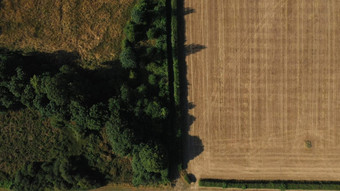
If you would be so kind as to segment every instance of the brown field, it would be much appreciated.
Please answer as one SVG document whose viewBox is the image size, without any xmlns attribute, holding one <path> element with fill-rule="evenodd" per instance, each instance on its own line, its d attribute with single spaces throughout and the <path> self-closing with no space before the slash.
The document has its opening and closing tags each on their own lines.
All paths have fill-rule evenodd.
<svg viewBox="0 0 340 191">
<path fill-rule="evenodd" d="M 130 14 L 129 11 L 135 0 L 39 0 L 0 0 L 0 47 L 6 47 L 12 50 L 22 50 L 26 52 L 34 51 L 51 52 L 62 50 L 73 52 L 78 52 L 83 60 L 88 61 L 106 61 L 116 59 L 119 52 L 123 34 L 122 30 Z"/>
<path fill-rule="evenodd" d="M 185 8 L 189 10 L 185 16 L 187 56 L 188 101 L 194 106 L 188 112 L 195 117 L 188 133 L 192 136 L 197 136 L 202 140 L 204 151 L 188 163 L 188 171 L 198 178 L 242 179 L 323 180 L 340 180 L 340 13 L 340 0 L 185 0 Z M 188 139 L 187 156 L 197 153 L 197 139 Z M 310 149 L 306 144 L 306 140 L 311 142 Z M 207 47 L 200 50 L 194 47 Z"/>
</svg>

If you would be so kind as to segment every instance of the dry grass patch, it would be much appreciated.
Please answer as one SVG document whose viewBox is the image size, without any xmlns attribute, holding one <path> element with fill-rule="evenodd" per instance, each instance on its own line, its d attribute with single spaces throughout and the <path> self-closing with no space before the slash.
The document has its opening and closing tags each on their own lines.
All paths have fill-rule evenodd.
<svg viewBox="0 0 340 191">
<path fill-rule="evenodd" d="M 83 61 L 89 61 L 100 62 L 112 60 L 118 58 L 120 50 L 120 45 L 123 33 L 123 28 L 129 17 L 130 10 L 136 0 L 98 0 L 94 1 L 88 0 L 32 0 L 28 1 L 12 0 L 2 0 L 2 5 L 0 11 L 0 47 L 6 47 L 12 50 L 20 49 L 26 52 L 34 51 L 51 52 L 59 50 L 65 50 L 71 52 L 75 51 L 79 53 Z"/>
</svg>

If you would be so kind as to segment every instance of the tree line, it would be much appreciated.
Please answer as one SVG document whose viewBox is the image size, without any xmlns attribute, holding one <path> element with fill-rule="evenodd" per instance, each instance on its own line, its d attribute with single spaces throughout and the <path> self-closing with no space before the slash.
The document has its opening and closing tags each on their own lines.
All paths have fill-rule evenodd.
<svg viewBox="0 0 340 191">
<path fill-rule="evenodd" d="M 122 50 L 119 63 L 115 62 L 109 68 L 93 70 L 88 70 L 80 67 L 78 61 L 67 56 L 48 56 L 44 54 L 26 54 L 4 50 L 0 50 L 0 109 L 2 113 L 30 108 L 39 112 L 42 117 L 49 119 L 53 127 L 66 131 L 71 131 L 75 139 L 84 141 L 88 147 L 80 153 L 67 155 L 62 149 L 57 157 L 48 161 L 30 161 L 21 168 L 12 179 L 11 189 L 20 190 L 41 190 L 45 188 L 72 189 L 83 189 L 97 187 L 106 183 L 110 178 L 105 175 L 104 167 L 96 161 L 96 157 L 102 154 L 90 149 L 103 140 L 107 140 L 114 154 L 131 160 L 131 164 L 133 177 L 131 182 L 135 185 L 169 183 L 168 173 L 169 167 L 168 154 L 169 142 L 168 138 L 169 118 L 169 91 L 166 34 L 166 0 L 151 1 L 139 0 L 131 12 L 131 18 L 124 30 L 125 37 L 122 43 Z M 91 156 L 92 152 L 97 154 Z"/>
</svg>

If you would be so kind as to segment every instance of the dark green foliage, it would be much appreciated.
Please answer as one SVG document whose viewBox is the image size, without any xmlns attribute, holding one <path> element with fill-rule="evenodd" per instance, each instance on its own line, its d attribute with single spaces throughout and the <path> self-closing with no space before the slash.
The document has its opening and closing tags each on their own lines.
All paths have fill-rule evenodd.
<svg viewBox="0 0 340 191">
<path fill-rule="evenodd" d="M 70 107 L 71 116 L 71 120 L 73 120 L 79 128 L 78 130 L 83 133 L 87 131 L 88 130 L 100 130 L 104 125 L 108 117 L 108 111 L 106 105 L 102 103 L 98 103 L 93 105 L 89 108 L 77 102 L 73 101 L 72 100 Z"/>
<path fill-rule="evenodd" d="M 16 174 L 14 182 L 14 190 L 23 191 L 40 190 L 44 190 L 47 188 L 57 188 L 62 190 L 77 189 L 87 189 L 97 187 L 104 184 L 101 182 L 103 179 L 103 175 L 99 173 L 87 164 L 87 160 L 82 156 L 73 156 L 71 157 L 63 158 L 59 158 L 51 162 L 46 162 L 42 163 L 36 162 L 26 164 L 20 171 Z"/>
<path fill-rule="evenodd" d="M 87 109 L 83 105 L 78 102 L 74 101 L 72 101 L 70 105 L 71 119 L 73 121 L 79 126 L 83 128 L 87 127 L 86 126 L 87 120 L 87 114 L 88 116 Z"/>
<path fill-rule="evenodd" d="M 122 158 L 117 156 L 117 153 L 112 152 L 112 148 L 109 146 L 107 138 L 106 131 L 102 130 L 101 129 L 100 134 L 91 134 L 84 139 L 84 143 L 82 147 L 84 151 L 83 155 L 87 160 L 89 166 L 95 167 L 97 172 L 101 174 L 105 175 L 103 181 L 108 181 L 116 183 L 131 183 L 132 179 L 132 175 L 131 162 L 129 158 Z"/>
<path fill-rule="evenodd" d="M 4 172 L 0 171 L 0 188 L 5 188 L 9 189 L 12 185 L 13 183 L 8 174 Z"/>
<path fill-rule="evenodd" d="M 132 10 L 131 15 L 131 19 L 134 23 L 139 24 L 144 24 L 145 21 L 147 17 L 147 0 L 139 0 L 139 1 L 134 7 Z"/>
<path fill-rule="evenodd" d="M 67 82 L 63 74 L 62 73 L 56 75 L 52 77 L 47 75 L 42 77 L 41 80 L 41 87 L 39 88 L 41 93 L 45 94 L 47 98 L 57 106 L 61 106 L 69 104 L 70 97 L 69 92 L 68 85 L 67 87 L 68 80 Z"/>
<path fill-rule="evenodd" d="M 173 65 L 174 85 L 174 97 L 175 103 L 178 107 L 180 103 L 180 82 L 179 73 L 178 46 L 178 24 L 177 4 L 177 0 L 171 0 L 172 17 L 171 18 L 171 40 L 173 60 Z"/>
<path fill-rule="evenodd" d="M 137 186 L 137 185 L 141 185 L 161 183 L 165 184 L 169 182 L 168 177 L 168 171 L 166 163 L 167 163 L 166 159 L 165 152 L 160 144 L 154 145 L 143 144 L 136 147 L 132 162 L 132 168 L 134 173 L 134 177 L 132 183 Z"/>
<path fill-rule="evenodd" d="M 113 151 L 123 156 L 133 156 L 132 167 L 134 174 L 133 181 L 134 185 L 146 184 L 167 183 L 168 164 L 166 152 L 167 148 L 162 146 L 164 141 L 160 141 L 167 131 L 169 96 L 168 72 L 166 32 L 166 0 L 154 1 L 141 0 L 143 1 L 138 1 L 131 14 L 131 20 L 127 25 L 125 32 L 126 39 L 123 40 L 123 49 L 120 58 L 123 68 L 129 69 L 129 73 L 133 74 L 120 89 L 120 95 L 121 101 L 115 99 L 110 107 L 111 117 L 106 126 L 106 129 L 109 141 L 113 147 Z M 152 141 L 159 143 L 150 145 L 144 143 Z M 138 34 L 137 31 L 146 35 L 147 39 Z"/>
<path fill-rule="evenodd" d="M 60 62 L 59 67 L 54 67 L 53 55 L 50 59 L 38 59 L 39 55 L 29 56 L 16 53 L 0 52 L 2 59 L 0 66 L 1 79 L 0 86 L 1 101 L 0 108 L 3 112 L 0 116 L 1 120 L 0 140 L 0 150 L 2 157 L 0 161 L 1 170 L 9 174 L 9 179 L 0 179 L 0 185 L 4 187 L 10 187 L 16 175 L 15 189 L 20 190 L 39 190 L 45 187 L 55 187 L 65 190 L 73 188 L 89 188 L 101 186 L 107 181 L 128 182 L 133 178 L 129 160 L 123 160 L 113 153 L 101 130 L 104 126 L 109 117 L 108 102 L 109 97 L 119 94 L 120 81 L 115 72 L 107 71 L 88 71 L 77 67 L 75 63 Z M 91 166 L 84 172 L 78 167 L 79 174 L 75 174 L 76 165 L 81 161 L 71 162 L 62 162 L 61 158 L 82 154 Z M 61 162 L 61 165 L 67 165 L 68 172 L 60 170 L 59 174 L 50 174 L 50 171 L 46 172 L 45 167 L 49 165 L 51 160 Z M 37 169 L 37 176 L 31 176 L 31 171 L 18 171 L 27 161 L 32 165 L 28 169 Z M 44 67 L 43 62 L 51 63 L 49 67 Z M 97 172 L 101 174 L 107 174 L 107 176 L 99 176 Z M 37 168 L 35 161 L 39 161 Z M 62 179 L 55 177 L 59 175 Z"/>
<path fill-rule="evenodd" d="M 1 161 L 0 159 L 1 170 L 13 176 L 18 169 L 26 162 L 31 161 L 42 161 L 49 160 L 56 157 L 60 154 L 60 151 L 67 152 L 65 148 L 68 144 L 72 144 L 72 139 L 65 133 L 58 129 L 52 127 L 47 119 L 43 119 L 38 112 L 28 109 L 10 112 L 0 115 L 0 145 Z"/>
<path fill-rule="evenodd" d="M 167 168 L 167 158 L 165 149 L 159 144 L 144 144 L 140 146 L 140 149 L 138 154 L 142 164 L 144 168 L 147 172 L 154 172 L 158 173 Z"/>
<path fill-rule="evenodd" d="M 147 38 L 150 39 L 158 38 L 157 37 L 157 29 L 155 28 L 151 28 L 147 31 L 146 35 L 147 33 Z"/>
<path fill-rule="evenodd" d="M 120 55 L 120 60 L 122 64 L 122 67 L 127 69 L 132 68 L 136 68 L 136 66 L 137 68 L 136 57 L 135 53 L 131 47 L 127 47 L 123 49 Z"/>
<path fill-rule="evenodd" d="M 231 180 L 224 180 L 206 179 L 202 179 L 200 180 L 199 181 L 199 185 L 205 187 L 218 187 L 227 188 L 258 189 L 269 189 L 292 190 L 339 190 L 340 188 L 340 182 L 324 181 L 285 181 L 281 180 L 273 181 L 265 181 L 261 180 L 257 181 L 253 181 Z"/>
<path fill-rule="evenodd" d="M 128 158 L 124 158 L 118 157 L 116 153 L 113 153 L 107 143 L 107 139 L 105 133 L 105 131 L 101 131 L 100 135 L 91 134 L 84 140 L 85 144 L 83 146 L 84 154 L 83 154 L 86 158 L 90 166 L 96 167 L 97 171 L 104 175 L 105 175 L 105 180 L 112 181 L 118 183 L 130 183 L 132 179 L 132 172 L 130 160 Z"/>
<path fill-rule="evenodd" d="M 76 60 L 68 59 L 59 59 L 64 57 L 42 55 L 37 54 L 23 55 L 19 53 L 0 52 L 0 110 L 8 113 L 14 110 L 37 112 L 38 117 L 34 116 L 37 123 L 30 121 L 37 128 L 29 131 L 34 132 L 33 139 L 19 124 L 7 130 L 16 135 L 9 137 L 18 143 L 19 148 L 14 148 L 14 156 L 9 153 L 4 152 L 11 161 L 15 157 L 16 167 L 11 167 L 9 163 L 0 165 L 6 167 L 5 172 L 11 174 L 11 178 L 7 180 L 0 179 L 0 184 L 5 185 L 6 180 L 8 185 L 15 180 L 12 188 L 16 190 L 44 190 L 44 188 L 65 190 L 72 189 L 86 189 L 100 186 L 108 181 L 121 182 L 133 181 L 134 185 L 168 183 L 168 150 L 171 145 L 166 138 L 169 134 L 169 80 L 167 54 L 167 36 L 165 0 L 153 1 L 139 0 L 131 13 L 131 20 L 124 29 L 125 37 L 122 43 L 122 51 L 120 55 L 121 65 L 117 64 L 107 65 L 111 69 L 89 70 L 78 67 Z M 33 152 L 24 157 L 23 152 L 32 150 L 24 146 L 31 146 Z M 21 140 L 15 136 L 20 135 L 25 139 Z M 44 146 L 37 148 L 36 142 Z M 6 135 L 0 132 L 1 137 Z M 43 156 L 38 155 L 38 150 Z M 49 150 L 49 154 L 44 153 Z M 21 159 L 21 163 L 16 160 Z"/>
<path fill-rule="evenodd" d="M 25 83 L 24 83 L 26 76 L 23 70 L 22 65 L 22 58 L 18 55 L 6 53 L 2 53 L 0 56 L 0 96 L 1 94 L 0 101 L 0 110 L 13 109 L 17 109 L 22 107 L 20 100 L 20 96 L 22 92 L 25 87 Z M 0 52 L 1 54 L 1 49 Z"/>
<path fill-rule="evenodd" d="M 15 97 L 11 93 L 7 88 L 2 86 L 1 88 L 0 86 L 0 101 L 1 107 L 0 105 L 1 110 L 4 110 L 14 108 L 16 108 L 21 105 L 20 104 L 19 100 Z"/>
<path fill-rule="evenodd" d="M 137 31 L 136 30 L 136 25 L 131 23 L 132 22 L 128 22 L 125 27 L 124 29 L 124 33 L 126 37 L 126 38 L 129 42 L 134 43 L 135 41 L 136 32 L 139 32 Z"/>
<path fill-rule="evenodd" d="M 121 156 L 126 156 L 130 155 L 132 151 L 134 146 L 135 138 L 133 131 L 128 128 L 121 123 L 120 119 L 111 119 L 106 125 L 106 131 L 108 138 L 108 139 L 111 144 L 113 151 Z"/>
<path fill-rule="evenodd" d="M 148 81 L 151 85 L 155 85 L 156 83 L 156 76 L 152 74 L 150 76 L 149 74 Z"/>
<path fill-rule="evenodd" d="M 164 17 L 160 18 L 159 18 L 155 20 L 153 24 L 156 29 L 158 29 L 158 31 L 160 31 L 164 34 L 166 31 L 166 18 Z"/>
<path fill-rule="evenodd" d="M 121 95 L 120 95 L 122 100 L 127 101 L 129 100 L 129 91 L 130 91 L 128 87 L 124 84 L 125 85 L 122 85 L 120 89 Z"/>
<path fill-rule="evenodd" d="M 153 119 L 165 119 L 167 116 L 168 112 L 166 107 L 162 107 L 157 101 L 148 101 L 147 100 L 145 110 L 144 108 L 145 113 Z"/>
<path fill-rule="evenodd" d="M 182 170 L 181 173 L 181 175 L 184 179 L 187 184 L 191 184 L 192 181 L 191 181 L 189 176 L 187 172 L 184 170 Z"/>
<path fill-rule="evenodd" d="M 132 164 L 133 174 L 133 178 L 132 183 L 136 186 L 141 185 L 152 184 L 156 182 L 157 180 L 156 175 L 155 177 L 154 173 L 147 172 L 143 165 L 141 160 L 138 154 L 137 154 L 133 156 Z"/>
<path fill-rule="evenodd" d="M 167 76 L 166 70 L 167 70 L 163 65 L 159 65 L 153 62 L 152 62 L 146 66 L 146 70 L 155 75 L 163 76 Z"/>
<path fill-rule="evenodd" d="M 104 125 L 108 117 L 108 113 L 107 106 L 103 103 L 96 103 L 98 104 L 94 104 L 89 110 L 89 113 L 87 119 L 87 128 L 91 130 L 100 130 Z"/>
<path fill-rule="evenodd" d="M 155 47 L 159 49 L 164 51 L 165 52 L 167 51 L 166 36 L 167 35 L 162 35 L 158 38 L 157 38 Z"/>
<path fill-rule="evenodd" d="M 137 87 L 137 90 L 140 95 L 144 96 L 147 91 L 147 86 L 146 86 L 143 84 L 141 84 L 141 85 Z"/>
<path fill-rule="evenodd" d="M 110 143 L 112 147 L 113 151 L 121 156 L 126 156 L 131 155 L 133 149 L 136 142 L 136 138 L 133 131 L 127 127 L 128 122 L 126 119 L 126 122 L 122 116 L 120 116 L 124 113 L 121 111 L 121 104 L 119 100 L 115 99 L 110 99 L 109 104 L 109 109 L 111 112 L 111 116 L 107 123 L 105 127 L 108 140 Z"/>
</svg>

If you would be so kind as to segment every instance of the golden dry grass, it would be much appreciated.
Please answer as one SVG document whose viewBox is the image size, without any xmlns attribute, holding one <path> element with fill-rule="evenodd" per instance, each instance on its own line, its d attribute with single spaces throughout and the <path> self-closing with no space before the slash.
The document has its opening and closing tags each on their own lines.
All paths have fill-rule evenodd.
<svg viewBox="0 0 340 191">
<path fill-rule="evenodd" d="M 189 162 L 188 171 L 198 178 L 239 179 L 272 179 L 295 180 L 340 180 L 340 20 L 340 1 L 335 0 L 185 0 L 185 7 L 194 9 L 193 13 L 185 15 L 187 45 L 196 44 L 208 47 L 200 51 L 187 55 L 186 60 L 188 69 L 187 78 L 189 82 L 188 99 L 195 107 L 189 111 L 196 119 L 191 126 L 189 134 L 201 138 L 205 149 L 200 155 Z M 196 148 L 194 142 L 187 142 L 188 148 Z M 197 151 L 188 150 L 188 155 Z"/>
<path fill-rule="evenodd" d="M 101 62 L 116 59 L 120 50 L 120 44 L 122 40 L 123 28 L 129 17 L 129 12 L 135 0 L 39 0 L 2 0 L 2 7 L 0 10 L 0 26 L 2 33 L 0 36 L 0 47 L 5 47 L 14 50 L 23 50 L 27 52 L 33 51 L 52 52 L 59 50 L 74 51 L 79 53 L 83 61 L 90 61 Z"/>
</svg>

